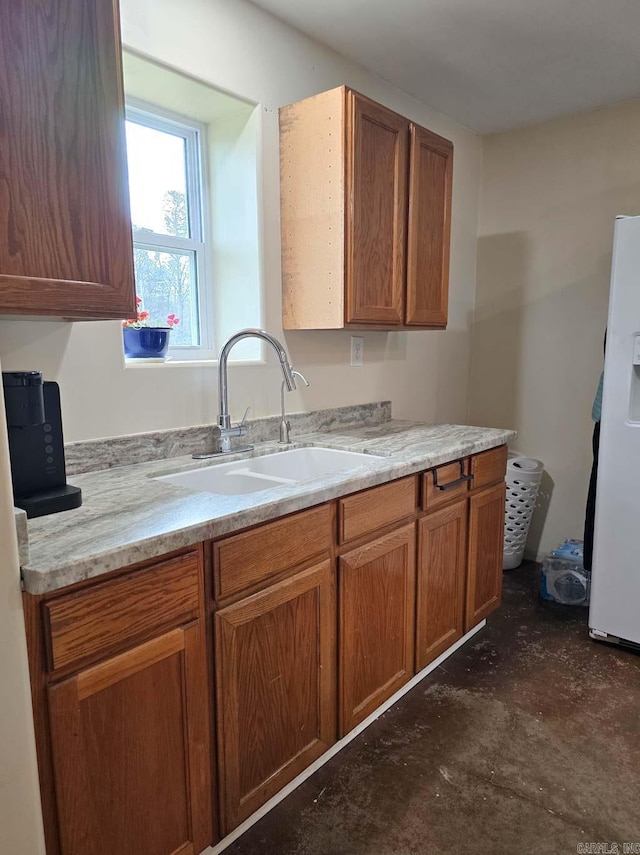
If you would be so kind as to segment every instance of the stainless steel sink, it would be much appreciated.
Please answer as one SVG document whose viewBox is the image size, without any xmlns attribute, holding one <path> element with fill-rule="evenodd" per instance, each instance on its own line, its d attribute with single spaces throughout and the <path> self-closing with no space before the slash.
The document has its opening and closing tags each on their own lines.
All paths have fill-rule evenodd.
<svg viewBox="0 0 640 855">
<path fill-rule="evenodd" d="M 363 466 L 371 465 L 373 461 L 381 459 L 372 455 L 331 449 L 310 447 L 290 450 L 169 475 L 159 476 L 156 480 L 199 492 L 227 495 L 240 495 L 308 481 Z"/>
</svg>

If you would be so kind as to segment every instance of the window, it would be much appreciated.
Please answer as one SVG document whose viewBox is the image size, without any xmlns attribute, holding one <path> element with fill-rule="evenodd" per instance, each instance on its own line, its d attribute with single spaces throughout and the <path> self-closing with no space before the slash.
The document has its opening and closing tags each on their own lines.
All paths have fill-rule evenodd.
<svg viewBox="0 0 640 855">
<path fill-rule="evenodd" d="M 204 169 L 205 127 L 193 121 L 138 102 L 127 104 L 126 131 L 136 287 L 152 323 L 163 324 L 168 315 L 175 314 L 181 321 L 172 331 L 170 353 L 177 359 L 210 359 L 214 357 L 211 287 L 207 283 L 209 268 L 207 261 Z"/>
<path fill-rule="evenodd" d="M 261 165 L 263 107 L 220 90 L 204 82 L 125 50 L 123 54 L 124 87 L 127 106 L 127 140 L 137 287 L 152 320 L 162 322 L 172 312 L 182 319 L 171 334 L 170 365 L 184 365 L 195 360 L 216 361 L 218 350 L 227 337 L 241 328 L 263 326 L 262 191 Z M 248 363 L 265 359 L 260 340 L 248 337 L 232 349 L 231 361 Z"/>
</svg>

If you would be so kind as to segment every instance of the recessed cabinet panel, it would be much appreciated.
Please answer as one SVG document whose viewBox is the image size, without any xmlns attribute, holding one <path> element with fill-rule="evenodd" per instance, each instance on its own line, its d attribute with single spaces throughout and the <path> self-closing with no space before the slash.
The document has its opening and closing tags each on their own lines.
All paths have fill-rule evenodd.
<svg viewBox="0 0 640 855">
<path fill-rule="evenodd" d="M 406 301 L 406 324 L 446 326 L 448 313 L 448 290 L 453 148 L 450 142 L 429 131 L 412 124 L 411 133 L 409 196 L 408 255 Z"/>
<path fill-rule="evenodd" d="M 431 513 L 419 521 L 417 588 L 416 670 L 421 670 L 442 653 L 463 635 L 464 628 L 467 528 L 467 500 L 463 499 L 450 506 Z"/>
<path fill-rule="evenodd" d="M 379 530 L 394 523 L 399 524 L 415 513 L 417 502 L 417 482 L 415 476 L 410 476 L 348 496 L 338 502 L 339 521 L 338 530 L 339 542 L 343 544 L 368 535 L 373 535 Z"/>
<path fill-rule="evenodd" d="M 221 773 L 221 819 L 223 834 L 227 834 L 335 742 L 335 583 L 331 562 L 325 561 L 220 611 L 215 615 L 218 706 L 217 723 Z"/>
<path fill-rule="evenodd" d="M 469 567 L 467 589 L 466 618 L 466 631 L 470 629 L 494 611 L 500 605 L 502 586 L 502 570 L 506 484 L 501 483 L 471 496 L 469 516 Z"/>
<path fill-rule="evenodd" d="M 351 202 L 351 215 L 348 219 L 347 242 L 347 322 L 402 324 L 402 314 L 405 268 L 405 244 L 407 181 L 406 165 L 407 159 L 408 122 L 396 114 L 351 91 L 347 101 L 351 123 L 349 131 L 348 184 Z"/>
<path fill-rule="evenodd" d="M 211 842 L 210 783 L 208 736 L 207 668 L 202 655 L 203 634 L 197 623 L 186 629 L 178 629 L 48 688 L 49 713 L 62 855 L 168 855 L 198 853 Z"/>
<path fill-rule="evenodd" d="M 344 735 L 364 719 L 412 677 L 414 672 L 415 528 L 412 524 L 345 554 L 339 560 L 339 700 L 340 736 Z"/>
<path fill-rule="evenodd" d="M 471 472 L 473 476 L 472 486 L 476 489 L 504 480 L 508 455 L 508 449 L 506 445 L 502 445 L 484 452 L 474 455 L 471 461 Z"/>
<path fill-rule="evenodd" d="M 0 313 L 64 316 L 70 318 L 121 318 L 131 316 L 135 310 L 132 242 L 127 179 L 119 17 L 117 0 L 65 0 L 52 4 L 21 0 L 3 4 L 0 32 L 0 102 L 2 106 L 0 137 Z"/>
</svg>

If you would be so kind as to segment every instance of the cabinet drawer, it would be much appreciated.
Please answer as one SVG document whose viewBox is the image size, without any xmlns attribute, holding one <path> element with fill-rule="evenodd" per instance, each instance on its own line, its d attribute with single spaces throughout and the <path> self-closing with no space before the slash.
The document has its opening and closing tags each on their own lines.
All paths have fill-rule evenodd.
<svg viewBox="0 0 640 855">
<path fill-rule="evenodd" d="M 339 543 L 345 543 L 374 532 L 385 526 L 405 519 L 414 513 L 417 503 L 417 480 L 414 476 L 402 479 L 349 496 L 339 501 Z"/>
<path fill-rule="evenodd" d="M 503 480 L 505 476 L 508 452 L 506 444 L 473 456 L 471 460 L 471 471 L 473 475 L 472 489 L 477 489 Z"/>
<path fill-rule="evenodd" d="M 216 597 L 224 599 L 254 587 L 260 583 L 265 582 L 330 549 L 332 545 L 333 504 L 326 504 L 287 517 L 214 543 L 214 589 Z"/>
<path fill-rule="evenodd" d="M 117 579 L 105 581 L 87 589 L 51 600 L 44 605 L 45 630 L 50 668 L 55 670 L 76 662 L 105 657 L 128 642 L 136 643 L 161 631 L 196 618 L 199 612 L 199 575 L 200 565 L 197 552 L 193 551 L 167 560 Z"/>
<path fill-rule="evenodd" d="M 438 507 L 466 497 L 473 482 L 469 477 L 469 459 L 464 459 L 445 464 L 423 474 L 423 491 L 422 506 L 423 510 L 431 510 Z"/>
</svg>

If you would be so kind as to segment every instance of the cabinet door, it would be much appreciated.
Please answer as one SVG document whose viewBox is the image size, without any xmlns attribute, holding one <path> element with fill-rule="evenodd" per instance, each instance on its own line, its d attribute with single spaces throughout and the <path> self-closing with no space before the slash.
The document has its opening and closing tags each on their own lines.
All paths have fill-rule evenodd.
<svg viewBox="0 0 640 855">
<path fill-rule="evenodd" d="M 412 124 L 410 162 L 406 318 L 406 325 L 446 326 L 448 314 L 448 291 L 453 145 L 438 135 Z"/>
<path fill-rule="evenodd" d="M 416 669 L 420 670 L 425 667 L 461 637 L 464 631 L 465 587 L 467 556 L 467 499 L 431 513 L 419 521 L 418 539 L 416 654 Z"/>
<path fill-rule="evenodd" d="M 208 690 L 209 686 L 204 636 L 200 622 L 171 632 L 85 670 L 70 679 L 48 687 L 49 713 L 62 855 L 194 855 L 211 843 L 212 827 Z"/>
<path fill-rule="evenodd" d="M 227 834 L 324 752 L 335 742 L 335 580 L 331 563 L 328 559 L 215 614 L 218 748 L 221 767 L 221 818 L 223 834 Z"/>
<path fill-rule="evenodd" d="M 348 193 L 346 283 L 346 323 L 402 324 L 404 299 L 407 179 L 408 121 L 357 93 L 348 92 L 349 123 L 348 128 L 347 189 Z"/>
<path fill-rule="evenodd" d="M 117 0 L 62 0 L 53 4 L 23 0 L 3 4 L 0 32 L 0 103 L 2 107 L 0 141 L 0 313 L 56 315 L 72 318 L 127 318 L 135 309 L 131 228 L 128 199 L 119 21 Z"/>
<path fill-rule="evenodd" d="M 502 569 L 505 511 L 505 484 L 501 483 L 472 495 L 470 501 L 468 571 L 466 614 L 466 631 L 470 629 L 494 611 L 500 605 L 502 585 Z"/>
<path fill-rule="evenodd" d="M 339 702 L 340 736 L 346 734 L 410 679 L 414 672 L 415 584 L 415 527 L 409 525 L 342 556 L 339 560 Z"/>
</svg>

